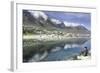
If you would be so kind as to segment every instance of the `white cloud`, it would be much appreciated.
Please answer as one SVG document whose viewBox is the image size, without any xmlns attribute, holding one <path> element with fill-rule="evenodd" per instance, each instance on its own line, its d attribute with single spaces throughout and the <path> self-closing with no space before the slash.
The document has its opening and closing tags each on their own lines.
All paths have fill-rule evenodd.
<svg viewBox="0 0 100 73">
<path fill-rule="evenodd" d="M 60 20 L 54 19 L 52 17 L 51 21 L 56 24 L 60 24 L 62 22 Z"/>
<path fill-rule="evenodd" d="M 65 26 L 78 26 L 82 24 L 70 22 L 64 21 Z"/>
<path fill-rule="evenodd" d="M 41 15 L 46 21 L 48 17 L 44 12 L 38 11 L 27 11 L 30 12 L 35 18 L 39 18 Z"/>
</svg>

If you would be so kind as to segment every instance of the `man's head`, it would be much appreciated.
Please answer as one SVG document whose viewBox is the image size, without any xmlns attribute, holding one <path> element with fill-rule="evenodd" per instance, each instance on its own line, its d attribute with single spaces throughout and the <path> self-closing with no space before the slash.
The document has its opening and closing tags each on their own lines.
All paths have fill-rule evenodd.
<svg viewBox="0 0 100 73">
<path fill-rule="evenodd" d="M 83 47 L 86 49 L 87 49 L 87 47 Z"/>
</svg>

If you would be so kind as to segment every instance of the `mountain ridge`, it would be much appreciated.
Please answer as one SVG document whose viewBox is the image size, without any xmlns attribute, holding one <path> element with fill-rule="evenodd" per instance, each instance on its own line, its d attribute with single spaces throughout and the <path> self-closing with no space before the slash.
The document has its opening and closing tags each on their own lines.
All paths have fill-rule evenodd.
<svg viewBox="0 0 100 73">
<path fill-rule="evenodd" d="M 47 16 L 44 12 L 40 11 L 30 11 L 24 10 L 23 13 L 23 23 L 24 25 L 22 26 L 30 26 L 30 25 L 34 27 L 34 26 L 44 28 L 45 29 L 46 28 L 50 29 L 51 27 L 51 31 L 53 27 L 56 31 L 56 29 L 59 30 L 60 29 L 64 31 L 64 32 L 73 33 L 77 33 L 90 34 L 90 31 L 82 25 L 77 23 L 73 23 L 65 21 L 64 22 L 57 19 L 51 18 Z"/>
</svg>

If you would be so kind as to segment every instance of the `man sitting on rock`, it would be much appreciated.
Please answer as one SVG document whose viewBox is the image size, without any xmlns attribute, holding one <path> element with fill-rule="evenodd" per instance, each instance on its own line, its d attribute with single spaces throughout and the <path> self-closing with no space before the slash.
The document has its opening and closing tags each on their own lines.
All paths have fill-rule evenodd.
<svg viewBox="0 0 100 73">
<path fill-rule="evenodd" d="M 80 55 L 87 56 L 88 56 L 89 52 L 87 48 L 88 47 L 84 47 L 84 50 L 81 51 Z"/>
</svg>

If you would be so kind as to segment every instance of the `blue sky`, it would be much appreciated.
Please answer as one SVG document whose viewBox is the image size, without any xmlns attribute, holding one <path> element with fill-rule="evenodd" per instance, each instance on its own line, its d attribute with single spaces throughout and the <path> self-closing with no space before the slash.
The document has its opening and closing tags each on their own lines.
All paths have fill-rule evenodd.
<svg viewBox="0 0 100 73">
<path fill-rule="evenodd" d="M 84 13 L 80 12 L 82 13 L 76 12 L 62 12 L 48 11 L 44 11 L 46 14 L 47 15 L 51 18 L 53 18 L 57 19 L 61 21 L 66 21 L 74 23 L 77 23 L 85 25 L 85 27 L 89 29 L 90 31 L 91 27 L 91 14 L 89 13 Z"/>
</svg>

